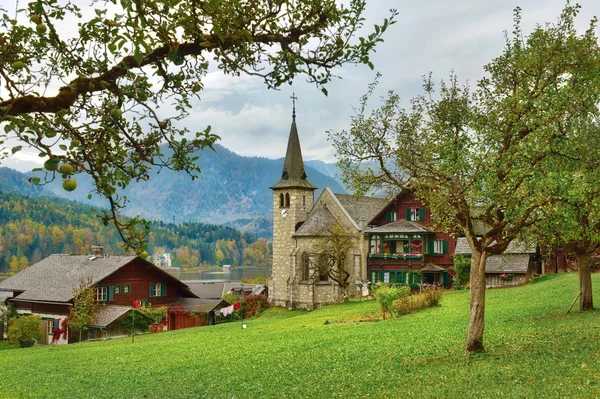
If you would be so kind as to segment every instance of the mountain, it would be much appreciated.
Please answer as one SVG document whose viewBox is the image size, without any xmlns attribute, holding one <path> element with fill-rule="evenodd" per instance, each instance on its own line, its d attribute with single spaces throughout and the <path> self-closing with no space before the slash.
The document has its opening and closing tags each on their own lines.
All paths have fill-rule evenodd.
<svg viewBox="0 0 600 399">
<path fill-rule="evenodd" d="M 217 144 L 214 151 L 206 150 L 198 152 L 199 158 L 197 162 L 202 171 L 195 181 L 187 174 L 164 169 L 155 171 L 147 182 L 132 182 L 123 193 L 130 200 L 124 213 L 131 216 L 138 214 L 149 219 L 171 222 L 197 222 L 222 223 L 231 222 L 239 219 L 272 218 L 272 192 L 269 187 L 279 181 L 283 165 L 283 158 L 275 160 L 257 157 L 243 157 Z M 59 196 L 99 206 L 107 206 L 105 200 L 95 194 L 90 201 L 87 197 L 92 188 L 92 181 L 88 176 L 78 175 L 78 189 L 73 192 L 67 192 L 62 189 L 60 180 L 45 186 L 46 190 Z M 306 171 L 310 182 L 319 188 L 315 193 L 315 199 L 326 186 L 335 192 L 340 193 L 346 192 L 337 181 L 307 164 Z"/>
<path fill-rule="evenodd" d="M 22 195 L 37 196 L 42 195 L 43 191 L 44 191 L 42 187 L 34 185 L 28 181 L 29 176 L 25 174 L 6 167 L 0 167 L 0 193 L 20 194 Z"/>
<path fill-rule="evenodd" d="M 322 161 L 318 160 L 312 160 L 308 161 L 305 161 L 305 165 L 331 178 L 336 180 L 340 185 L 343 185 L 341 178 L 341 173 L 339 169 L 335 163 L 326 163 Z"/>
</svg>

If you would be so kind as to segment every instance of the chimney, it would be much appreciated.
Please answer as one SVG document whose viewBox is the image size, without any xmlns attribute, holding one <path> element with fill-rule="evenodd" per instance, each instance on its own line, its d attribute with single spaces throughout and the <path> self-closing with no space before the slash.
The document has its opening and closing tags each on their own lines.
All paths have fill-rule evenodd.
<svg viewBox="0 0 600 399">
<path fill-rule="evenodd" d="M 92 246 L 91 249 L 92 254 L 95 255 L 102 255 L 103 253 L 103 246 Z"/>
<path fill-rule="evenodd" d="M 365 230 L 366 225 L 366 221 L 362 216 L 359 221 L 359 227 L 361 232 L 364 232 Z"/>
</svg>

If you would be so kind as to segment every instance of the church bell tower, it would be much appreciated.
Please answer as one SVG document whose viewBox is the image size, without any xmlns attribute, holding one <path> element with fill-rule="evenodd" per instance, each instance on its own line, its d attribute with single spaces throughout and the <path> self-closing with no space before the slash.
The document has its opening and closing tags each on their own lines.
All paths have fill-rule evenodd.
<svg viewBox="0 0 600 399">
<path fill-rule="evenodd" d="M 304 167 L 296 122 L 295 104 L 296 96 L 292 95 L 293 105 L 292 122 L 288 142 L 287 150 L 280 181 L 271 187 L 273 191 L 273 254 L 272 277 L 269 283 L 269 301 L 276 306 L 289 306 L 289 294 L 291 289 L 294 264 L 292 255 L 296 246 L 293 236 L 300 223 L 306 220 L 314 201 L 314 191 L 316 187 L 309 183 Z"/>
</svg>

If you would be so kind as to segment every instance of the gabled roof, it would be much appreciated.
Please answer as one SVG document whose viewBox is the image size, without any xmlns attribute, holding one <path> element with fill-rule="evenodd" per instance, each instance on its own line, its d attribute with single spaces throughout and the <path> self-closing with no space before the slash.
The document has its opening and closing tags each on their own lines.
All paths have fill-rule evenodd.
<svg viewBox="0 0 600 399">
<path fill-rule="evenodd" d="M 388 199 L 364 196 L 357 196 L 346 194 L 334 194 L 335 197 L 353 221 L 354 221 L 358 227 L 363 220 L 365 225 L 369 223 L 383 208 L 387 206 L 390 201 Z"/>
<path fill-rule="evenodd" d="M 420 270 L 423 272 L 444 272 L 447 270 L 442 267 L 432 263 L 428 263 Z"/>
<path fill-rule="evenodd" d="M 229 303 L 221 299 L 210 299 L 188 298 L 182 298 L 177 302 L 182 305 L 185 310 L 194 311 L 199 311 L 207 313 L 213 310 L 218 309 L 229 306 Z"/>
<path fill-rule="evenodd" d="M 295 118 L 295 116 L 291 126 L 286 155 L 282 172 L 282 176 L 280 181 L 271 187 L 271 189 L 288 188 L 304 188 L 312 190 L 317 188 L 308 182 L 304 167 L 301 150 Z"/>
<path fill-rule="evenodd" d="M 514 240 L 510 242 L 507 248 L 502 254 L 532 254 L 536 253 L 536 249 L 534 247 L 528 246 L 523 243 Z M 457 239 L 457 244 L 454 253 L 458 255 L 460 254 L 465 255 L 471 255 L 471 250 L 465 237 L 461 237 Z"/>
<path fill-rule="evenodd" d="M 112 305 L 103 305 L 99 306 L 96 314 L 94 318 L 88 325 L 90 327 L 104 328 L 106 327 L 119 318 L 129 312 L 132 308 L 128 306 Z M 137 310 L 136 313 L 141 314 Z"/>
<path fill-rule="evenodd" d="M 223 295 L 224 288 L 225 282 L 222 281 L 218 282 L 192 282 L 188 283 L 189 288 L 198 298 L 207 299 L 221 299 Z"/>
<path fill-rule="evenodd" d="M 432 233 L 432 231 L 417 223 L 405 220 L 400 220 L 398 221 L 389 223 L 366 231 L 366 233 L 425 233 Z"/>
<path fill-rule="evenodd" d="M 527 273 L 530 260 L 530 254 L 506 254 L 504 255 L 495 255 L 488 258 L 486 262 L 486 273 L 496 274 L 507 273 Z"/>
<path fill-rule="evenodd" d="M 329 209 L 323 206 L 319 206 L 310 214 L 308 218 L 295 233 L 294 236 L 300 236 L 300 237 L 329 235 L 329 231 L 328 228 L 336 223 L 336 219 Z"/>
<path fill-rule="evenodd" d="M 54 254 L 32 265 L 6 280 L 0 282 L 0 290 L 22 292 L 13 300 L 20 301 L 68 302 L 73 298 L 73 289 L 81 283 L 90 280 L 93 285 L 97 283 L 136 259 L 147 264 L 170 279 L 181 284 L 182 288 L 187 289 L 186 285 L 179 280 L 153 264 L 133 255 L 76 255 Z"/>
</svg>

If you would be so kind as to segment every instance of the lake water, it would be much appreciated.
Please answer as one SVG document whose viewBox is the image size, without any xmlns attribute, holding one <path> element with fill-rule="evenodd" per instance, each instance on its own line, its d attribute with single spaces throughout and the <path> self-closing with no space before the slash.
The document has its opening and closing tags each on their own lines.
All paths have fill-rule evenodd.
<svg viewBox="0 0 600 399">
<path fill-rule="evenodd" d="M 183 281 L 239 281 L 243 278 L 249 279 L 253 279 L 261 277 L 267 279 L 271 274 L 271 266 L 265 266 L 261 267 L 253 266 L 245 266 L 243 267 L 235 267 L 229 271 L 181 271 L 178 278 Z"/>
</svg>

